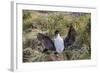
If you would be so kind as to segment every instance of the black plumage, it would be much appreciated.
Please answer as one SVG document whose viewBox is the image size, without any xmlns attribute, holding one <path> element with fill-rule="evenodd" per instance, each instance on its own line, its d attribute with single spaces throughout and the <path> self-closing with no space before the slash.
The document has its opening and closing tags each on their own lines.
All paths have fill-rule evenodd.
<svg viewBox="0 0 100 73">
<path fill-rule="evenodd" d="M 71 25 L 69 28 L 68 35 L 64 40 L 64 44 L 65 48 L 66 48 L 74 43 L 76 38 L 76 32 L 73 26 Z"/>
<path fill-rule="evenodd" d="M 38 33 L 37 37 L 40 42 L 44 44 L 42 45 L 45 46 L 46 51 L 48 49 L 54 51 L 56 50 L 53 42 L 49 37 L 50 36 L 43 35 L 45 34 Z"/>
</svg>

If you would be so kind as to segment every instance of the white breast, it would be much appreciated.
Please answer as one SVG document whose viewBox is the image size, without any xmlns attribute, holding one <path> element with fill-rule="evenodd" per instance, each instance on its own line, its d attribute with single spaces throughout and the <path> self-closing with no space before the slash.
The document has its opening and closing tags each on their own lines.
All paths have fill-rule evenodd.
<svg viewBox="0 0 100 73">
<path fill-rule="evenodd" d="M 60 35 L 58 34 L 56 38 L 54 40 L 54 44 L 57 52 L 59 53 L 63 52 L 64 48 L 64 42 Z"/>
</svg>

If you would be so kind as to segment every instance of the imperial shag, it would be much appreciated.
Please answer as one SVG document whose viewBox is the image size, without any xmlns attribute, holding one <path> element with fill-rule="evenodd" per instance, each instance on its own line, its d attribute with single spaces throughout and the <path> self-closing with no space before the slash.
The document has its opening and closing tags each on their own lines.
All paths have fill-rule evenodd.
<svg viewBox="0 0 100 73">
<path fill-rule="evenodd" d="M 76 36 L 76 32 L 73 26 L 71 25 L 69 28 L 68 34 L 65 38 L 64 40 L 60 35 L 58 30 L 55 31 L 55 36 L 54 41 L 48 36 L 41 33 L 38 33 L 37 37 L 38 39 L 42 44 L 45 48 L 43 49 L 45 50 L 49 50 L 56 51 L 58 53 L 64 52 L 62 51 L 69 46 L 71 46 L 75 41 Z"/>
</svg>

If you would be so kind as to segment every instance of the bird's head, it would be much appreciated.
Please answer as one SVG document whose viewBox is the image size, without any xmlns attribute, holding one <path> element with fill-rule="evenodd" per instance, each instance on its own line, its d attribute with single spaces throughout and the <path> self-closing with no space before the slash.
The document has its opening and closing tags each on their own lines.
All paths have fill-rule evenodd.
<svg viewBox="0 0 100 73">
<path fill-rule="evenodd" d="M 59 32 L 57 29 L 55 32 L 55 36 L 56 36 L 60 33 Z"/>
</svg>

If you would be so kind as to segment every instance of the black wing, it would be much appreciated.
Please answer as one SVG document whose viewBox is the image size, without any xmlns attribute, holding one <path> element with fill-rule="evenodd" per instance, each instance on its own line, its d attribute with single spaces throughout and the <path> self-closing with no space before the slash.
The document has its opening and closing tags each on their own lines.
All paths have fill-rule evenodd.
<svg viewBox="0 0 100 73">
<path fill-rule="evenodd" d="M 71 25 L 69 28 L 68 34 L 66 38 L 64 40 L 64 45 L 66 49 L 67 47 L 72 45 L 75 41 L 76 36 L 76 32 L 73 26 Z"/>
<path fill-rule="evenodd" d="M 50 36 L 47 36 L 41 33 L 38 33 L 37 37 L 40 42 L 42 43 L 46 50 L 47 49 L 55 51 L 56 50 L 53 42 L 49 37 Z"/>
</svg>

